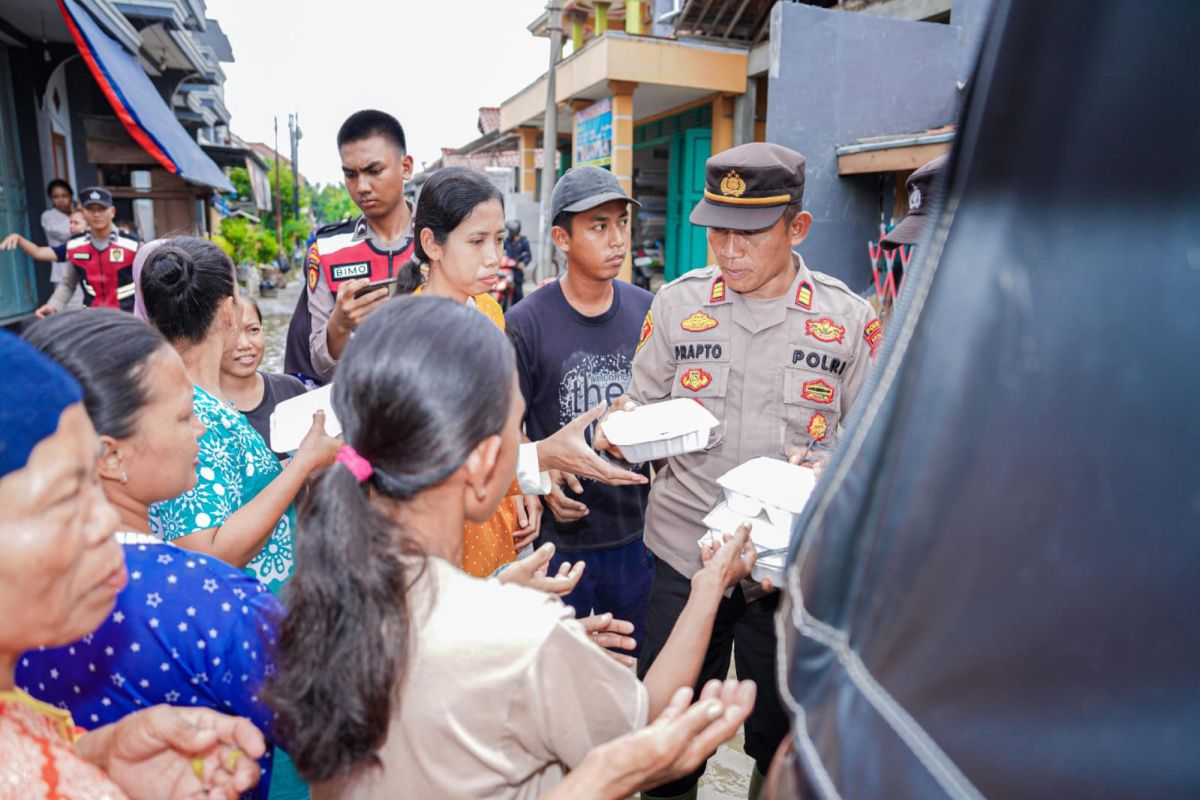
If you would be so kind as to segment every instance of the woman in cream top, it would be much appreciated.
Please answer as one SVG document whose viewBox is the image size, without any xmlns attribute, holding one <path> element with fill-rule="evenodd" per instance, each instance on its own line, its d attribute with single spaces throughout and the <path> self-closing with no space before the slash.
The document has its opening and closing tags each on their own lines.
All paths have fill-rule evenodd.
<svg viewBox="0 0 1200 800">
<path fill-rule="evenodd" d="M 530 589 L 474 578 L 461 571 L 463 523 L 488 519 L 506 494 L 515 467 L 523 409 L 511 347 L 502 333 L 474 310 L 441 298 L 399 298 L 375 313 L 357 330 L 340 363 L 332 401 L 347 442 L 335 465 L 320 479 L 299 532 L 296 574 L 289 588 L 289 613 L 279 634 L 279 676 L 267 693 L 278 715 L 278 732 L 317 798 L 535 798 L 548 791 L 594 747 L 640 727 L 665 708 L 675 690 L 694 685 L 722 592 L 747 574 L 752 561 L 743 530 L 694 577 L 692 595 L 670 639 L 643 683 L 601 649 L 560 601 Z"/>
</svg>

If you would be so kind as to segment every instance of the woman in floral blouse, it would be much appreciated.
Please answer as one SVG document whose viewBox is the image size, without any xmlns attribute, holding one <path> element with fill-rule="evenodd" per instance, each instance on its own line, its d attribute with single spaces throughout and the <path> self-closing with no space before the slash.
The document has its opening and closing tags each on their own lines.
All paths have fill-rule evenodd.
<svg viewBox="0 0 1200 800">
<path fill-rule="evenodd" d="M 180 354 L 195 386 L 194 412 L 207 430 L 200 440 L 196 486 L 176 499 L 154 505 L 150 517 L 153 531 L 179 546 L 212 555 L 247 570 L 277 593 L 293 571 L 294 498 L 310 474 L 333 463 L 340 443 L 326 434 L 320 414 L 289 464 L 283 465 L 235 406 L 220 391 L 220 366 L 223 353 L 235 347 L 240 328 L 241 312 L 232 261 L 208 240 L 188 236 L 165 241 L 148 259 L 141 274 L 142 292 L 149 318 Z"/>
</svg>

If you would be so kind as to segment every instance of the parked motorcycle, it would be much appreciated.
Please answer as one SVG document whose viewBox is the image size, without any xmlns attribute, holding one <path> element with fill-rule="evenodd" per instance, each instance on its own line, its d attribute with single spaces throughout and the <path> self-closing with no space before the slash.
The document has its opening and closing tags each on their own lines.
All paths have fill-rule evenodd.
<svg viewBox="0 0 1200 800">
<path fill-rule="evenodd" d="M 505 312 L 512 304 L 514 293 L 514 269 L 518 263 L 513 259 L 505 256 L 501 261 L 497 276 L 497 281 L 489 292 Z"/>
</svg>

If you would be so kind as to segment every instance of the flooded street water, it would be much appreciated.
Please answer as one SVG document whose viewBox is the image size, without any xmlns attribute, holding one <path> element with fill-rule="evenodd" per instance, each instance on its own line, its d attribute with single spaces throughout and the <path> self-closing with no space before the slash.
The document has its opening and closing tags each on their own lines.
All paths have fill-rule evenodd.
<svg viewBox="0 0 1200 800">
<path fill-rule="evenodd" d="M 263 317 L 263 323 L 266 343 L 262 369 L 268 372 L 282 372 L 283 368 L 287 329 L 299 295 L 304 288 L 304 283 L 295 276 L 287 288 L 280 289 L 276 298 L 257 298 Z"/>
</svg>

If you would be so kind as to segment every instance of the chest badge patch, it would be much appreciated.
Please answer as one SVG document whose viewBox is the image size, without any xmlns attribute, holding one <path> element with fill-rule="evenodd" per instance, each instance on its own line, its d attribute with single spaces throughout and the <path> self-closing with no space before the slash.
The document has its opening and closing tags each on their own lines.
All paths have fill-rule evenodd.
<svg viewBox="0 0 1200 800">
<path fill-rule="evenodd" d="M 835 396 L 835 390 L 833 386 L 823 379 L 814 379 L 803 383 L 801 393 L 803 398 L 812 402 L 823 404 L 831 404 Z"/>
<path fill-rule="evenodd" d="M 878 347 L 883 338 L 883 329 L 881 323 L 878 319 L 873 319 L 864 327 L 863 338 L 869 346 L 871 358 L 876 356 Z"/>
<path fill-rule="evenodd" d="M 124 249 L 113 247 L 110 250 L 110 255 L 109 259 L 111 263 L 124 263 L 125 259 L 125 253 Z"/>
<path fill-rule="evenodd" d="M 812 305 L 813 293 L 812 285 L 807 281 L 802 281 L 798 288 L 795 300 L 795 304 L 799 307 L 806 310 L 811 310 Z"/>
<path fill-rule="evenodd" d="M 709 301 L 711 303 L 720 302 L 724 300 L 726 291 L 723 277 L 718 277 L 712 285 Z"/>
<path fill-rule="evenodd" d="M 843 343 L 846 330 L 845 326 L 838 325 L 828 317 L 823 317 L 817 320 L 805 320 L 805 334 L 822 342 L 829 343 L 835 342 Z"/>
<path fill-rule="evenodd" d="M 91 258 L 91 253 L 87 251 L 76 251 L 71 254 L 71 257 L 77 260 L 87 260 Z"/>
<path fill-rule="evenodd" d="M 652 311 L 648 311 L 642 326 L 638 343 L 635 350 L 635 354 L 640 351 L 649 339 L 653 332 L 654 326 Z"/>
<path fill-rule="evenodd" d="M 719 323 L 716 319 L 707 314 L 702 311 L 696 311 L 681 322 L 681 328 L 686 331 L 695 333 L 707 331 L 717 327 Z"/>
<path fill-rule="evenodd" d="M 826 437 L 828 430 L 828 422 L 825 416 L 820 412 L 814 412 L 809 421 L 806 431 L 815 443 L 821 441 Z"/>
<path fill-rule="evenodd" d="M 709 372 L 699 368 L 693 368 L 685 371 L 681 377 L 680 382 L 683 387 L 693 392 L 697 392 L 707 387 L 712 383 L 713 377 Z"/>
</svg>

